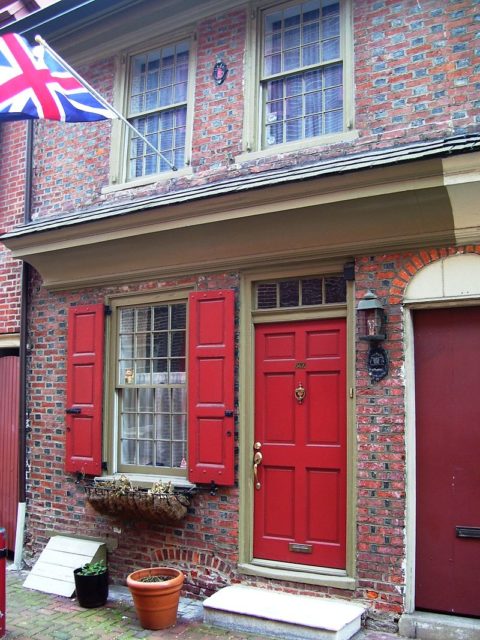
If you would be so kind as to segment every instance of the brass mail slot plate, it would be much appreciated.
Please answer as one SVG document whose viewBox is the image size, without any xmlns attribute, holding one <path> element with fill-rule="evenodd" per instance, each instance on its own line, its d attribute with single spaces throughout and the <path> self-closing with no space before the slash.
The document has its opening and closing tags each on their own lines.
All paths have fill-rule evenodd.
<svg viewBox="0 0 480 640">
<path fill-rule="evenodd" d="M 456 526 L 456 536 L 462 538 L 473 538 L 480 539 L 480 527 Z"/>
<path fill-rule="evenodd" d="M 313 548 L 311 544 L 289 543 L 289 551 L 299 553 L 309 554 L 312 553 Z"/>
</svg>

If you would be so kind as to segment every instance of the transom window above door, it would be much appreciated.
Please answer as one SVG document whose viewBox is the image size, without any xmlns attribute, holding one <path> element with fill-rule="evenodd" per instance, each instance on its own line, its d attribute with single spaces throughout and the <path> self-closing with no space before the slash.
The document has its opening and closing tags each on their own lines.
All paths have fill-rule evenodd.
<svg viewBox="0 0 480 640">
<path fill-rule="evenodd" d="M 170 170 L 173 164 L 177 169 L 184 167 L 187 132 L 188 90 L 190 55 L 190 41 L 185 40 L 130 57 L 127 116 L 132 125 L 162 154 L 163 158 L 158 155 L 139 137 L 129 133 L 127 178 L 131 179 L 148 176 Z"/>
<path fill-rule="evenodd" d="M 307 307 L 330 304 L 340 304 L 346 302 L 346 280 L 341 276 L 333 276 L 317 277 L 293 278 L 274 281 L 261 282 L 256 285 L 255 298 L 255 308 L 259 310 Z"/>
<path fill-rule="evenodd" d="M 345 19 L 342 0 L 310 0 L 302 3 L 291 3 L 272 7 L 262 13 L 261 68 L 260 80 L 262 109 L 261 136 L 262 148 L 267 149 L 275 145 L 299 141 L 329 134 L 338 134 L 346 130 L 345 103 L 344 43 L 345 37 Z"/>
</svg>

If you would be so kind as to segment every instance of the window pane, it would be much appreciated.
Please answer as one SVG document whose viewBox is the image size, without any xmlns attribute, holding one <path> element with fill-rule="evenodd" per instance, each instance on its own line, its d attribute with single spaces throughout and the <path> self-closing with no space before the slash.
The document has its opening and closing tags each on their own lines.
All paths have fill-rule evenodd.
<svg viewBox="0 0 480 640">
<path fill-rule="evenodd" d="M 156 440 L 171 440 L 171 420 L 170 415 L 156 415 Z"/>
<path fill-rule="evenodd" d="M 153 441 L 139 441 L 138 446 L 139 459 L 138 462 L 139 465 L 149 465 L 147 466 L 153 465 L 154 445 Z"/>
<path fill-rule="evenodd" d="M 174 358 L 185 357 L 185 331 L 176 332 L 172 333 L 171 338 L 171 351 L 170 355 Z"/>
<path fill-rule="evenodd" d="M 171 390 L 168 388 L 156 388 L 155 391 L 155 413 L 165 413 L 169 414 L 171 410 L 170 407 L 170 396 Z M 176 389 L 173 391 L 177 391 Z"/>
<path fill-rule="evenodd" d="M 146 438 L 153 439 L 154 435 L 154 431 L 153 414 L 141 414 L 139 417 L 139 432 L 138 434 L 140 438 Z"/>
<path fill-rule="evenodd" d="M 177 440 L 186 441 L 186 415 L 173 415 L 172 418 L 172 439 Z"/>
<path fill-rule="evenodd" d="M 277 285 L 274 283 L 264 283 L 258 285 L 257 290 L 257 309 L 269 309 L 277 307 Z"/>
<path fill-rule="evenodd" d="M 124 464 L 136 464 L 136 440 L 122 440 L 121 455 L 121 462 Z"/>
<path fill-rule="evenodd" d="M 311 305 L 317 305 L 322 303 L 322 279 L 318 278 L 311 278 L 309 279 L 304 279 L 301 281 L 302 299 L 302 305 L 308 306 Z"/>
<path fill-rule="evenodd" d="M 331 277 L 325 278 L 325 291 L 326 303 L 341 303 L 346 301 L 346 282 L 344 278 L 340 276 L 336 277 Z"/>
<path fill-rule="evenodd" d="M 182 467 L 184 462 L 186 458 L 186 446 L 185 442 L 172 442 L 172 467 Z"/>
<path fill-rule="evenodd" d="M 154 325 L 153 327 L 155 331 L 165 330 L 168 329 L 168 306 L 155 306 L 154 309 Z"/>
<path fill-rule="evenodd" d="M 153 412 L 154 406 L 154 390 L 151 388 L 142 388 L 138 390 L 138 410 L 141 412 Z"/>
<path fill-rule="evenodd" d="M 121 422 L 121 434 L 123 438 L 130 438 L 132 439 L 137 437 L 136 424 L 136 416 L 131 414 L 123 414 Z"/>
<path fill-rule="evenodd" d="M 184 304 L 171 305 L 172 320 L 172 324 L 171 329 L 186 329 L 186 305 Z"/>
<path fill-rule="evenodd" d="M 341 132 L 343 129 L 343 111 L 333 111 L 325 114 L 325 133 L 332 133 Z"/>
<path fill-rule="evenodd" d="M 187 409 L 187 405 L 186 390 L 185 388 L 173 388 L 172 391 L 173 413 L 186 413 Z"/>
<path fill-rule="evenodd" d="M 290 280 L 288 281 L 282 281 L 279 283 L 280 297 L 280 307 L 294 307 L 299 305 L 299 282 L 296 280 Z"/>
<path fill-rule="evenodd" d="M 163 333 L 154 334 L 153 341 L 154 339 L 154 349 L 153 353 L 154 357 L 159 358 L 164 358 L 168 356 L 168 333 Z"/>
<path fill-rule="evenodd" d="M 171 467 L 171 443 L 169 442 L 162 441 L 156 443 L 156 466 Z"/>
</svg>

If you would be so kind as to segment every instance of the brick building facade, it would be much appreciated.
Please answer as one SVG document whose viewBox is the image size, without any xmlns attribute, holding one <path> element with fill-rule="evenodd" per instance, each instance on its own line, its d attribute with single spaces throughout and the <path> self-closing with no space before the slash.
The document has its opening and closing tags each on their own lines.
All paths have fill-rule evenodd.
<svg viewBox="0 0 480 640">
<path fill-rule="evenodd" d="M 32 424 L 26 442 L 27 477 L 26 560 L 32 563 L 53 533 L 82 534 L 108 540 L 110 573 L 118 583 L 138 565 L 176 562 L 186 573 L 185 591 L 202 598 L 229 584 L 242 583 L 297 593 L 359 601 L 368 607 L 368 624 L 397 628 L 399 618 L 420 609 L 479 617 L 468 582 L 462 594 L 439 596 L 432 584 L 463 584 L 473 542 L 462 534 L 478 528 L 474 507 L 453 515 L 457 529 L 435 556 L 424 551 L 430 523 L 439 531 L 454 526 L 444 518 L 450 477 L 448 445 L 431 456 L 446 461 L 432 467 L 427 445 L 435 422 L 446 440 L 449 427 L 428 409 L 440 401 L 423 380 L 432 378 L 436 389 L 456 389 L 456 403 L 467 408 L 458 421 L 469 421 L 478 411 L 470 392 L 480 372 L 469 362 L 462 386 L 439 373 L 476 348 L 453 340 L 449 332 L 466 335 L 479 301 L 478 156 L 480 141 L 478 15 L 475 2 L 399 1 L 253 3 L 177 2 L 171 10 L 142 3 L 107 11 L 102 1 L 73 28 L 60 10 L 65 4 L 73 17 L 80 8 L 62 0 L 45 11 L 45 36 L 97 90 L 158 142 L 177 172 L 152 157 L 140 141 L 131 142 L 119 122 L 69 124 L 35 121 L 30 222 L 23 223 L 25 126 L 21 123 L 1 124 L 4 237 L 6 262 L 3 279 L 19 258 L 30 264 L 26 408 Z M 160 478 L 191 494 L 187 516 L 173 526 L 97 513 L 85 493 L 95 477 L 122 475 L 144 488 Z M 106 306 L 100 390 L 102 408 L 95 407 L 86 442 L 67 410 L 83 404 L 71 395 L 75 312 L 93 314 L 100 304 Z M 234 327 L 233 363 L 222 353 L 221 377 L 210 360 L 205 372 L 193 338 L 196 305 L 233 290 L 236 310 L 223 320 Z M 370 344 L 356 329 L 357 306 L 370 289 L 385 308 L 388 373 L 376 382 L 366 367 Z M 466 470 L 453 502 L 476 504 L 470 492 L 478 479 L 465 451 L 478 445 L 479 433 L 465 435 L 455 423 L 461 450 L 456 468 Z M 155 73 L 173 56 L 177 80 L 140 85 L 146 68 Z M 432 330 L 451 349 L 430 369 L 437 342 L 421 350 Z M 295 67 L 295 20 L 301 21 L 303 66 Z M 135 95 L 148 98 L 149 86 L 161 105 L 133 108 Z M 17 331 L 18 317 L 0 318 L 2 332 Z M 164 87 L 177 91 L 180 98 L 161 104 Z M 234 390 L 234 406 L 222 405 L 229 382 Z M 222 84 L 212 75 L 219 62 L 227 69 Z M 37 25 L 25 17 L 21 32 L 31 35 Z M 321 47 L 320 61 L 310 58 L 312 42 Z M 91 438 L 100 445 L 101 457 L 91 452 Z M 254 454 L 260 450 L 264 459 L 253 469 Z M 202 403 L 226 411 L 204 413 Z M 450 552 L 457 558 L 452 570 L 445 558 Z M 294 465 L 281 456 L 288 445 Z M 432 494 L 432 476 L 443 478 Z M 451 408 L 439 409 L 451 421 Z M 233 470 L 234 482 L 223 480 Z"/>
</svg>

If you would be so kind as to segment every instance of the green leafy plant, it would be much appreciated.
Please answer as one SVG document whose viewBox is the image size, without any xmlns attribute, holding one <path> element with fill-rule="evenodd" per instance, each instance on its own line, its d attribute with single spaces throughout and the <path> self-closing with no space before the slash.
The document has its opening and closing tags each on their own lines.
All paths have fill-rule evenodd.
<svg viewBox="0 0 480 640">
<path fill-rule="evenodd" d="M 96 575 L 100 575 L 106 572 L 107 568 L 105 562 L 101 560 L 93 563 L 86 563 L 81 569 L 77 574 L 83 576 Z"/>
</svg>

